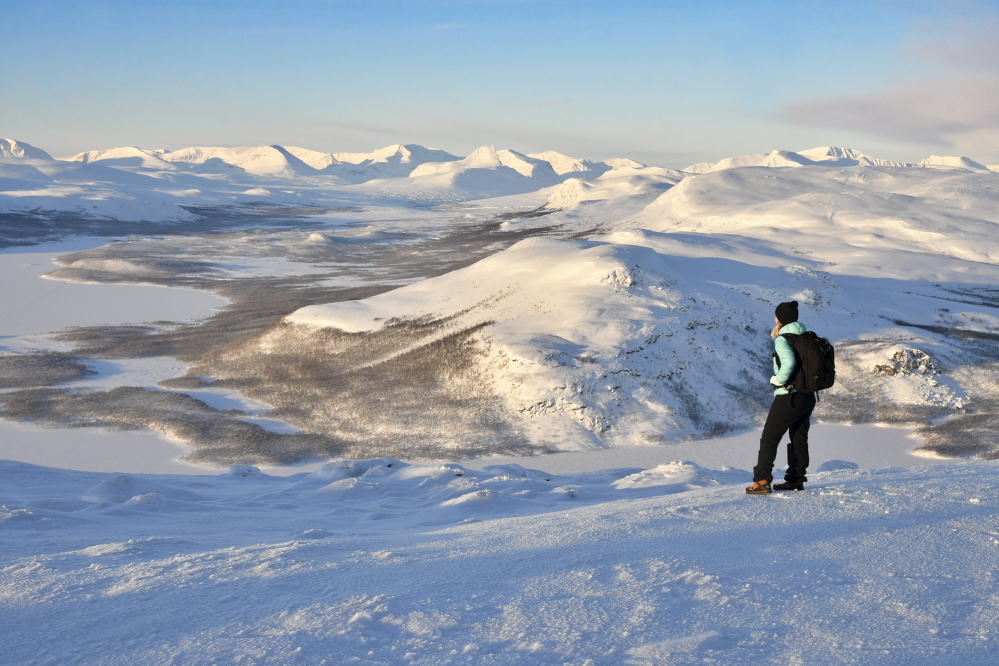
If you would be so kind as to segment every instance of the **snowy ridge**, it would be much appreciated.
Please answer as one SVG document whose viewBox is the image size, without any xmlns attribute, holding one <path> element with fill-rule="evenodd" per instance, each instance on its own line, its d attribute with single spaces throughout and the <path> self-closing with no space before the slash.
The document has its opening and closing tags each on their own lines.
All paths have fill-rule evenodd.
<svg viewBox="0 0 999 666">
<path fill-rule="evenodd" d="M 351 153 L 341 152 L 333 155 L 337 162 L 363 166 L 371 165 L 380 163 L 406 165 L 411 169 L 428 162 L 443 162 L 456 160 L 460 158 L 442 150 L 413 144 L 402 145 L 396 144 L 367 153 Z"/>
<path fill-rule="evenodd" d="M 337 153 L 332 156 L 338 163 L 326 169 L 331 174 L 349 183 L 361 183 L 376 179 L 392 179 L 409 177 L 413 170 L 424 164 L 452 161 L 459 158 L 445 151 L 412 144 L 403 145 L 397 144 L 368 153 Z"/>
</svg>

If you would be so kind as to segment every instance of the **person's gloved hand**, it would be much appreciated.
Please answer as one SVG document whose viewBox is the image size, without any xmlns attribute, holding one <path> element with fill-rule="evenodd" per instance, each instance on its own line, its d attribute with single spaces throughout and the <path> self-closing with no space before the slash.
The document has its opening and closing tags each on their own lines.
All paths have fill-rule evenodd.
<svg viewBox="0 0 999 666">
<path fill-rule="evenodd" d="M 782 384 L 778 382 L 778 381 L 775 375 L 770 378 L 770 383 L 775 386 L 778 387 L 784 386 Z"/>
</svg>

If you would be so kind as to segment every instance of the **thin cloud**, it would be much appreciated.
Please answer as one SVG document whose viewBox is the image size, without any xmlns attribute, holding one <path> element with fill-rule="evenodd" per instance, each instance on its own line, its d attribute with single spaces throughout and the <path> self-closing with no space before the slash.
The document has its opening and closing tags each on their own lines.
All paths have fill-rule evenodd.
<svg viewBox="0 0 999 666">
<path fill-rule="evenodd" d="M 966 154 L 973 153 L 990 160 L 999 160 L 999 20 L 988 16 L 976 21 L 956 20 L 936 27 L 934 33 L 921 32 L 908 43 L 904 50 L 908 55 L 930 64 L 934 74 L 909 81 L 891 89 L 860 95 L 847 95 L 789 103 L 778 111 L 778 119 L 796 124 L 855 131 L 906 143 L 937 147 Z"/>
<path fill-rule="evenodd" d="M 348 121 L 336 120 L 317 118 L 306 118 L 299 121 L 306 125 L 371 134 L 385 136 L 396 135 L 407 130 L 394 126 Z"/>
<path fill-rule="evenodd" d="M 779 119 L 793 123 L 858 131 L 899 141 L 955 148 L 966 144 L 968 135 L 995 135 L 995 144 L 990 149 L 999 148 L 999 77 L 975 77 L 944 80 L 922 81 L 895 89 L 866 95 L 829 98 L 788 104 L 780 112 Z"/>
</svg>

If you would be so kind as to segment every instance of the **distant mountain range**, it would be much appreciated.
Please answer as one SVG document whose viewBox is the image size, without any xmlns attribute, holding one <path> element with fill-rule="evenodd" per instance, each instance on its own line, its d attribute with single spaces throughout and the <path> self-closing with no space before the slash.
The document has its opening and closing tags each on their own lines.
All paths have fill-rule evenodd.
<svg viewBox="0 0 999 666">
<path fill-rule="evenodd" d="M 495 146 L 483 146 L 462 159 L 443 150 L 413 144 L 395 144 L 368 153 L 322 152 L 297 147 L 273 145 L 222 147 L 193 147 L 172 151 L 124 147 L 85 152 L 59 160 L 84 163 L 100 162 L 113 167 L 172 170 L 185 167 L 198 172 L 217 172 L 234 169 L 258 176 L 333 175 L 346 182 L 359 183 L 374 179 L 407 178 L 459 173 L 470 169 L 508 167 L 525 177 L 555 185 L 567 177 L 593 178 L 618 167 L 645 168 L 645 164 L 629 159 L 619 158 L 597 162 L 549 151 L 524 155 L 512 150 L 496 150 Z M 694 174 L 748 166 L 781 167 L 808 166 L 864 166 L 961 168 L 974 171 L 999 170 L 999 165 L 987 166 L 965 157 L 935 155 L 914 164 L 876 158 L 851 148 L 821 147 L 798 151 L 775 150 L 771 152 L 726 158 L 718 162 L 693 164 L 681 171 Z M 22 141 L 0 139 L 0 158 L 53 159 L 48 153 Z"/>
<path fill-rule="evenodd" d="M 999 166 L 985 166 L 966 157 L 931 156 L 915 165 L 880 159 L 850 148 L 822 147 L 799 151 L 778 150 L 693 165 L 681 171 L 646 165 L 623 157 L 596 162 L 551 151 L 527 154 L 486 144 L 465 157 L 415 144 L 395 144 L 368 153 L 322 152 L 290 146 L 191 147 L 173 151 L 127 147 L 84 152 L 61 160 L 23 141 L 1 139 L 0 148 L 0 211 L 71 211 L 126 220 L 153 220 L 188 216 L 185 205 L 239 205 L 256 201 L 322 205 L 357 203 L 385 197 L 423 204 L 473 200 L 534 192 L 552 188 L 550 206 L 572 206 L 622 192 L 648 192 L 699 174 L 749 167 L 851 167 L 956 169 L 974 172 L 999 171 Z"/>
</svg>

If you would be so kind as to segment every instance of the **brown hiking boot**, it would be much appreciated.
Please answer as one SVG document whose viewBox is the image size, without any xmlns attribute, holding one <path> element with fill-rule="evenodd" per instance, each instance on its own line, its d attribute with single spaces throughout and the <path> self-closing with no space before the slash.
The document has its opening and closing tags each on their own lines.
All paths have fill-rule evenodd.
<svg viewBox="0 0 999 666">
<path fill-rule="evenodd" d="M 791 482 L 786 481 L 778 483 L 772 485 L 772 489 L 776 491 L 803 491 L 804 487 L 803 482 Z"/>
<path fill-rule="evenodd" d="M 751 486 L 746 488 L 746 494 L 772 494 L 771 483 L 769 480 L 761 480 L 756 482 Z"/>
</svg>

